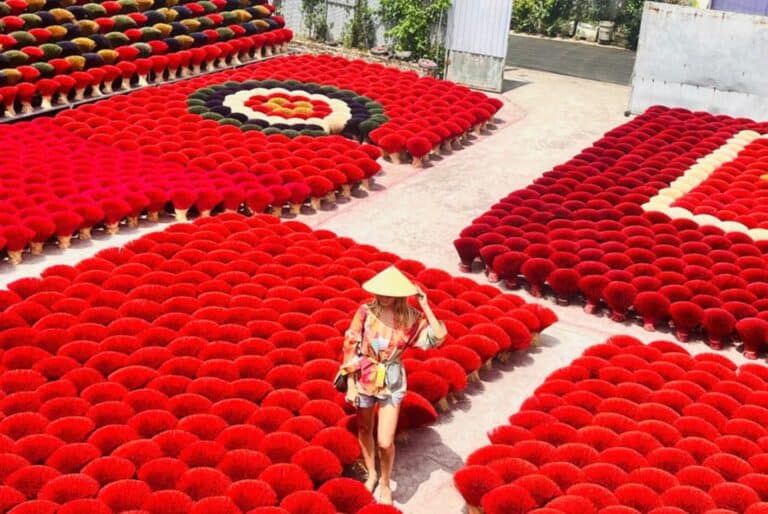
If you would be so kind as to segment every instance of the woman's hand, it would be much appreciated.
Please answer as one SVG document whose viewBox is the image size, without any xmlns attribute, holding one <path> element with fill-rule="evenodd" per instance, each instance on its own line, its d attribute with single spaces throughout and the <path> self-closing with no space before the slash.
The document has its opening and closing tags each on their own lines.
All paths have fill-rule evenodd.
<svg viewBox="0 0 768 514">
<path fill-rule="evenodd" d="M 347 378 L 347 391 L 345 395 L 345 399 L 349 404 L 355 405 L 358 393 L 356 383 L 354 377 L 350 375 Z"/>
<path fill-rule="evenodd" d="M 429 305 L 429 302 L 426 294 L 420 286 L 416 285 L 417 293 L 417 300 L 427 319 L 437 340 L 441 342 L 447 336 L 447 331 L 444 324 L 436 318 Z"/>
<path fill-rule="evenodd" d="M 419 305 L 424 309 L 429 306 L 428 301 L 427 295 L 421 287 L 417 285 L 416 287 L 417 291 L 417 295 L 416 295 Z"/>
</svg>

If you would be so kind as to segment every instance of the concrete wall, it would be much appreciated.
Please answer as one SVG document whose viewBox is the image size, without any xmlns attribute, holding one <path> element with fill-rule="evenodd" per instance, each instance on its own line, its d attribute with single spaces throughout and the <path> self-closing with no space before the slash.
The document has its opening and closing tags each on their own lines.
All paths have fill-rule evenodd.
<svg viewBox="0 0 768 514">
<path fill-rule="evenodd" d="M 638 50 L 633 72 L 629 108 L 634 113 L 641 112 L 650 106 L 657 104 L 748 117 L 758 120 L 768 120 L 768 73 L 764 72 L 768 51 L 768 18 L 720 11 L 709 11 L 669 4 L 646 2 L 643 14 Z"/>
<path fill-rule="evenodd" d="M 304 37 L 307 35 L 307 30 L 304 24 L 304 19 L 301 7 L 301 0 L 280 0 L 279 2 L 275 2 L 277 9 L 285 18 L 286 26 L 292 30 L 297 36 Z"/>
<path fill-rule="evenodd" d="M 474 88 L 498 92 L 502 92 L 504 69 L 505 65 L 504 58 L 474 54 L 450 49 L 448 56 L 449 62 L 446 72 L 446 80 L 466 85 Z"/>
</svg>

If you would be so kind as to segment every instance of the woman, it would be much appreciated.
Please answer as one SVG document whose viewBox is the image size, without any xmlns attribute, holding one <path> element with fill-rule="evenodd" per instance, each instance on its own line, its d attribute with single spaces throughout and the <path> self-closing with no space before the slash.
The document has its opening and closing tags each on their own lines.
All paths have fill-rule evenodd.
<svg viewBox="0 0 768 514">
<path fill-rule="evenodd" d="M 381 476 L 378 482 L 380 503 L 392 505 L 392 495 L 390 482 L 395 452 L 394 441 L 400 406 L 406 392 L 406 376 L 400 358 L 404 350 L 414 345 L 424 349 L 440 346 L 446 335 L 445 325 L 436 318 L 429 305 L 425 293 L 392 265 L 363 284 L 363 289 L 375 295 L 372 301 L 359 307 L 345 336 L 342 372 L 348 373 L 348 390 L 346 399 L 358 407 L 358 434 L 364 462 L 368 472 L 366 487 L 372 493 L 377 483 L 373 431 L 374 409 L 379 404 L 377 429 Z M 407 297 L 416 295 L 423 313 L 413 309 L 407 302 Z"/>
</svg>

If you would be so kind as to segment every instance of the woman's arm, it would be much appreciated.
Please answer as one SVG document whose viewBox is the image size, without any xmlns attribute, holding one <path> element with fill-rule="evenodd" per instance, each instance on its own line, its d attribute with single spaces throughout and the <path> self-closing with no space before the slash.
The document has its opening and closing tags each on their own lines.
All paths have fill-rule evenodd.
<svg viewBox="0 0 768 514">
<path fill-rule="evenodd" d="M 352 372 L 357 365 L 361 341 L 363 334 L 363 327 L 365 316 L 364 310 L 367 308 L 366 305 L 361 305 L 356 312 L 346 333 L 343 345 L 342 367 L 348 372 Z"/>
<path fill-rule="evenodd" d="M 425 292 L 421 288 L 417 286 L 418 293 L 417 296 L 417 300 L 426 317 L 433 334 L 436 340 L 441 343 L 447 335 L 447 330 L 444 324 L 436 318 L 429 304 L 427 296 Z"/>
</svg>

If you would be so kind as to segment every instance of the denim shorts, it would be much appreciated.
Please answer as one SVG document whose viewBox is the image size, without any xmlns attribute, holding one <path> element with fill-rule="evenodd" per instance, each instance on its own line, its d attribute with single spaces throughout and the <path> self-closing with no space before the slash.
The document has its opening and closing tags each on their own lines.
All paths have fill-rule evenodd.
<svg viewBox="0 0 768 514">
<path fill-rule="evenodd" d="M 401 403 L 405 395 L 405 390 L 401 390 L 385 398 L 381 398 L 360 393 L 357 395 L 357 408 L 372 408 L 377 402 L 381 405 L 389 405 L 396 406 Z"/>
</svg>

